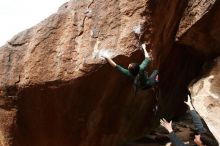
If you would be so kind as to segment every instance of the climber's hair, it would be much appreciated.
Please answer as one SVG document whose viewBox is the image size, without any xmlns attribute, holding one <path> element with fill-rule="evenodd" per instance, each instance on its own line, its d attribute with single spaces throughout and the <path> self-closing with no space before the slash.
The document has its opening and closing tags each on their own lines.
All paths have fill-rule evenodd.
<svg viewBox="0 0 220 146">
<path fill-rule="evenodd" d="M 139 72 L 140 68 L 139 69 L 139 64 L 137 63 L 130 63 L 131 67 L 128 68 L 129 72 L 134 76 L 137 76 Z"/>
<path fill-rule="evenodd" d="M 201 140 L 203 145 L 210 146 L 219 146 L 218 142 L 216 140 L 213 135 L 212 135 L 208 132 L 203 132 L 205 133 L 201 133 L 200 136 L 200 140 Z"/>
</svg>

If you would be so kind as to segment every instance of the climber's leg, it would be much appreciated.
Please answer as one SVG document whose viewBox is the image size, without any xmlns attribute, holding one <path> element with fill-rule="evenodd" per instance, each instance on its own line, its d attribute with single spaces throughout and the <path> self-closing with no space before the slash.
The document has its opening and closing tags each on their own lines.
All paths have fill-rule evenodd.
<svg viewBox="0 0 220 146">
<path fill-rule="evenodd" d="M 158 70 L 154 70 L 152 74 L 150 75 L 149 80 L 149 81 L 152 86 L 156 84 L 154 83 L 158 83 L 159 82 L 158 75 L 159 71 Z"/>
</svg>

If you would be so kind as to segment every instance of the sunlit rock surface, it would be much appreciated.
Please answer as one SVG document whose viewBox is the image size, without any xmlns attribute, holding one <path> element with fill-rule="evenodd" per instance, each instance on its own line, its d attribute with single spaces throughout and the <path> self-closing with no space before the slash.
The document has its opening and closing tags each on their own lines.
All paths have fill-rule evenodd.
<svg viewBox="0 0 220 146">
<path fill-rule="evenodd" d="M 204 120 L 209 128 L 218 140 L 219 141 L 220 141 L 220 137 L 218 133 L 219 133 L 220 129 L 220 92 L 219 87 L 220 73 L 219 75 L 220 69 L 220 58 L 216 58 L 210 65 L 210 63 L 205 67 L 204 68 L 206 74 L 199 80 L 190 87 L 193 99 L 193 103 L 195 107 L 195 108 Z M 211 70 L 210 68 L 211 65 Z"/>
<path fill-rule="evenodd" d="M 106 146 L 119 145 L 125 141 L 130 137 L 143 134 L 146 128 L 149 128 L 153 113 L 153 109 L 155 102 L 153 91 L 141 92 L 135 97 L 133 91 L 132 82 L 114 70 L 101 58 L 99 58 L 99 50 L 107 50 L 117 59 L 115 60 L 126 67 L 130 61 L 135 61 L 140 62 L 144 57 L 138 46 L 138 39 L 145 23 L 151 28 L 150 19 L 145 10 L 148 6 L 147 2 L 143 0 L 133 1 L 120 1 L 116 0 L 102 1 L 91 0 L 79 1 L 73 0 L 60 7 L 57 13 L 52 15 L 35 26 L 18 34 L 10 40 L 0 50 L 0 85 L 1 89 L 2 109 L 1 115 L 2 121 L 0 137 L 3 145 L 10 145 L 21 146 L 28 145 L 37 146 L 48 145 L 59 146 L 63 145 L 86 146 Z M 16 101 L 12 107 L 5 103 L 5 100 Z M 101 44 L 97 44 L 99 40 Z"/>
<path fill-rule="evenodd" d="M 0 48 L 0 146 L 25 146 L 29 145 L 36 146 L 48 145 L 59 146 L 119 146 L 136 137 L 142 137 L 157 125 L 157 119 L 165 115 L 171 118 L 179 117 L 185 114 L 186 108 L 183 102 L 186 98 L 189 84 L 203 72 L 202 67 L 208 61 L 219 55 L 218 30 L 219 2 L 203 0 L 191 1 L 176 0 L 168 1 L 160 0 L 156 1 L 140 0 L 135 1 L 127 0 L 121 1 L 113 0 L 71 0 L 60 7 L 57 13 L 53 14 L 35 26 L 16 35 Z M 147 72 L 151 73 L 152 69 L 159 68 L 160 74 L 159 93 L 154 90 L 140 91 L 135 98 L 133 92 L 132 81 L 121 75 L 107 64 L 99 55 L 107 50 L 117 63 L 125 67 L 131 62 L 142 62 L 143 55 L 139 48 L 141 43 L 146 43 L 148 50 L 152 50 L 153 59 Z M 208 44 L 203 47 L 201 43 Z M 195 34 L 199 39 L 194 39 Z M 154 110 L 157 104 L 158 110 Z M 208 24 L 213 24 L 210 28 Z"/>
</svg>

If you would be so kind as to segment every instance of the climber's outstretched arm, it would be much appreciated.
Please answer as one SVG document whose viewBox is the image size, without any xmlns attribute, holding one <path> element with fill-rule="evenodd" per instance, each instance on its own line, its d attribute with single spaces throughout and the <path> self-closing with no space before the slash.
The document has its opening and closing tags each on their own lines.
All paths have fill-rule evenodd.
<svg viewBox="0 0 220 146">
<path fill-rule="evenodd" d="M 104 56 L 101 57 L 105 58 L 112 67 L 116 67 L 117 65 L 111 58 Z"/>
<path fill-rule="evenodd" d="M 109 64 L 113 67 L 117 69 L 115 70 L 117 70 L 126 76 L 131 77 L 132 77 L 131 73 L 126 69 L 119 65 L 114 62 L 111 58 L 105 56 L 101 56 L 107 60 L 108 63 L 109 61 Z"/>
<path fill-rule="evenodd" d="M 141 45 L 144 52 L 145 59 L 146 58 L 150 58 L 150 56 L 146 49 L 146 44 L 143 44 Z"/>
<path fill-rule="evenodd" d="M 147 67 L 150 61 L 150 57 L 147 51 L 146 50 L 146 45 L 144 44 L 142 44 L 142 50 L 143 48 L 145 58 L 140 65 L 140 72 L 144 72 L 144 71 Z"/>
</svg>

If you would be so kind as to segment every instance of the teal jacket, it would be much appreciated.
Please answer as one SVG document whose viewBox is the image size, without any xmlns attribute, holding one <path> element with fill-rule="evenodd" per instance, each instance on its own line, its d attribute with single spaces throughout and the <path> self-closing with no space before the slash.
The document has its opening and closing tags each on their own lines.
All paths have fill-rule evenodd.
<svg viewBox="0 0 220 146">
<path fill-rule="evenodd" d="M 144 87 L 143 88 L 147 86 L 152 86 L 151 83 L 151 82 L 147 77 L 145 74 L 145 71 L 150 61 L 150 59 L 149 58 L 145 58 L 139 66 L 139 73 L 140 87 Z M 128 69 L 126 69 L 119 65 L 116 65 L 116 69 L 120 72 L 126 76 L 131 78 L 134 79 L 135 79 L 135 76 L 134 76 L 130 73 Z"/>
</svg>

